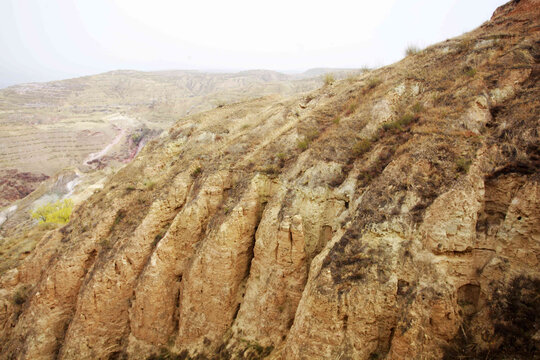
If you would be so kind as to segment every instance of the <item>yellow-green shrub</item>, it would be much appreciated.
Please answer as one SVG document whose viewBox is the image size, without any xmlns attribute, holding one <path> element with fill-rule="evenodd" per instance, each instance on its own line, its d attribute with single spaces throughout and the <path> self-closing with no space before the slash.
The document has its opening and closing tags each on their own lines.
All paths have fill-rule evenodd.
<svg viewBox="0 0 540 360">
<path fill-rule="evenodd" d="M 69 222 L 73 207 L 73 201 L 70 199 L 66 199 L 62 200 L 59 200 L 53 203 L 49 203 L 41 206 L 31 212 L 32 219 L 38 219 L 40 224 L 47 223 L 53 223 L 64 224 Z"/>
</svg>

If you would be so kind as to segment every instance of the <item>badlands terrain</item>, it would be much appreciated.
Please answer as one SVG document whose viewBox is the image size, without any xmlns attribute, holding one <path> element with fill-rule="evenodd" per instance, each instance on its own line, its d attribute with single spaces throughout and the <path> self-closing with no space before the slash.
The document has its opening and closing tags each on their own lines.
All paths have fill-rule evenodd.
<svg viewBox="0 0 540 360">
<path fill-rule="evenodd" d="M 47 231 L 33 246 L 12 248 L 26 255 L 18 262 L 3 261 L 4 270 L 0 276 L 0 358 L 7 359 L 538 359 L 540 352 L 540 91 L 540 1 L 514 0 L 497 9 L 491 19 L 474 31 L 410 54 L 398 63 L 333 82 L 305 94 L 274 95 L 219 106 L 214 110 L 183 116 L 158 137 L 148 141 L 135 158 L 110 176 L 74 209 L 69 225 Z M 18 244 L 28 238 L 8 239 Z"/>
</svg>

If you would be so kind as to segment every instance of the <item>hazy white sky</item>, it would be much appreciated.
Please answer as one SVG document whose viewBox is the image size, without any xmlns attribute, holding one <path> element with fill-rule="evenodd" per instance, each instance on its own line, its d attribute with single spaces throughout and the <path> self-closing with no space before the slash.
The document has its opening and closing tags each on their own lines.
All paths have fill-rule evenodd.
<svg viewBox="0 0 540 360">
<path fill-rule="evenodd" d="M 279 0 L 267 1 L 245 0 L 145 0 L 0 0 L 0 87 L 22 82 L 55 80 L 119 69 L 155 70 L 166 69 L 234 70 L 255 69 L 268 69 L 286 71 L 301 71 L 315 67 L 340 67 L 353 68 L 384 65 L 400 60 L 408 43 L 423 47 L 471 30 L 488 20 L 495 9 L 507 1 L 502 0 L 334 0 L 325 2 L 314 0 Z"/>
</svg>

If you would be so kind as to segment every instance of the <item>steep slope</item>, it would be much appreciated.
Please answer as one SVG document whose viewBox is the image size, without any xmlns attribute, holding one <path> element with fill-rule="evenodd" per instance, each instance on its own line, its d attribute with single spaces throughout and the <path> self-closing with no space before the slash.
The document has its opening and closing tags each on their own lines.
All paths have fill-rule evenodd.
<svg viewBox="0 0 540 360">
<path fill-rule="evenodd" d="M 428 48 L 393 65 L 327 86 L 309 94 L 284 100 L 273 96 L 231 105 L 181 119 L 163 136 L 150 142 L 140 154 L 76 211 L 70 224 L 45 236 L 23 262 L 0 277 L 0 352 L 5 359 L 137 359 L 200 358 L 349 359 L 534 358 L 538 352 L 540 281 L 540 185 L 539 118 L 540 2 L 536 0 L 512 1 L 496 11 L 491 20 L 473 32 Z"/>
<path fill-rule="evenodd" d="M 8 204 L 16 194 L 22 197 L 37 186 L 35 179 L 52 176 L 66 167 L 75 166 L 85 169 L 102 168 L 110 163 L 118 165 L 130 160 L 145 142 L 169 127 L 182 116 L 208 110 L 224 104 L 271 94 L 290 95 L 315 89 L 322 84 L 322 77 L 309 78 L 282 74 L 276 72 L 260 70 L 232 74 L 222 73 L 206 73 L 194 71 L 166 71 L 154 72 L 120 71 L 60 81 L 19 85 L 0 90 L 0 170 L 18 171 L 20 180 L 16 186 L 10 186 L 0 194 L 0 206 Z"/>
</svg>

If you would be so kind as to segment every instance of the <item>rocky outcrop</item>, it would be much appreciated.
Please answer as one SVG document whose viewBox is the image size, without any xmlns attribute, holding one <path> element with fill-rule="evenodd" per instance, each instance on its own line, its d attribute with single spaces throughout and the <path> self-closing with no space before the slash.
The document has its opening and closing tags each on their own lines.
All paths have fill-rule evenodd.
<svg viewBox="0 0 540 360">
<path fill-rule="evenodd" d="M 49 177 L 43 174 L 35 174 L 28 172 L 19 172 L 14 169 L 9 169 L 7 170 L 0 171 L 0 195 L 0 207 L 3 207 L 19 199 L 23 198 L 37 188 L 38 185 Z"/>
<path fill-rule="evenodd" d="M 540 291 L 540 218 L 539 89 L 538 0 L 510 1 L 478 30 L 430 47 L 395 64 L 286 100 L 268 97 L 232 105 L 180 120 L 168 133 L 148 143 L 141 153 L 76 210 L 69 225 L 49 233 L 20 265 L 0 277 L 0 352 L 5 359 L 123 359 L 187 358 L 238 359 L 351 359 L 534 358 L 538 351 L 538 302 Z"/>
<path fill-rule="evenodd" d="M 208 221 L 218 210 L 226 192 L 231 186 L 228 171 L 217 173 L 206 180 L 195 199 L 186 205 L 176 216 L 166 234 L 158 243 L 138 282 L 135 291 L 136 296 L 130 311 L 130 326 L 131 330 L 130 347 L 134 349 L 133 354 L 141 351 L 138 347 L 145 343 L 156 345 L 166 343 L 175 329 L 181 282 L 188 266 L 188 262 L 196 251 L 196 246 L 202 239 L 208 225 Z"/>
</svg>

